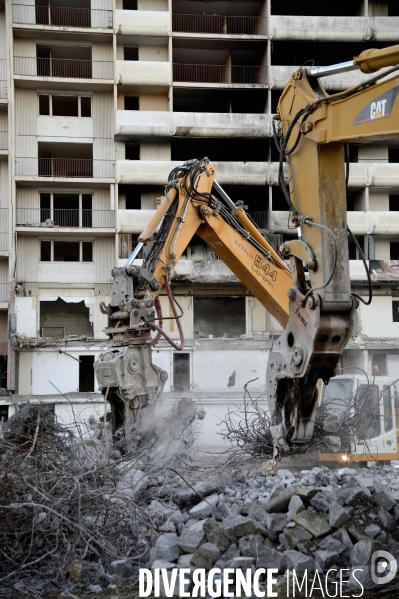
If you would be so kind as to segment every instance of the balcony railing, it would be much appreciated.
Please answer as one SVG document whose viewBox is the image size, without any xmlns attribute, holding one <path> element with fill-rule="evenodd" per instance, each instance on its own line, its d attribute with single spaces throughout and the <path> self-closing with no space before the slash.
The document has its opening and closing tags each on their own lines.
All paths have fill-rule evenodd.
<svg viewBox="0 0 399 599">
<path fill-rule="evenodd" d="M 18 157 L 16 160 L 16 176 L 48 177 L 75 178 L 114 178 L 115 175 L 114 162 L 110 160 L 62 158 L 38 158 Z"/>
<path fill-rule="evenodd" d="M 31 5 L 17 4 L 13 4 L 13 23 L 22 24 L 50 25 L 54 26 L 84 28 L 112 28 L 113 23 L 111 10 L 105 10 L 85 8 Z"/>
<path fill-rule="evenodd" d="M 0 59 L 0 99 L 4 99 L 7 98 L 7 64 L 5 59 Z"/>
<path fill-rule="evenodd" d="M 14 56 L 14 71 L 16 75 L 34 76 L 43 77 L 76 78 L 99 79 L 113 79 L 113 62 L 109 61 L 98 61 L 74 59 L 47 58 L 33 57 L 24 57 Z"/>
<path fill-rule="evenodd" d="M 7 283 L 0 283 L 0 302 L 8 302 L 9 300 L 9 284 Z"/>
<path fill-rule="evenodd" d="M 234 35 L 266 35 L 266 18 L 259 17 L 245 16 L 204 15 L 190 14 L 173 14 L 172 19 L 172 29 L 174 32 Z"/>
<path fill-rule="evenodd" d="M 113 228 L 115 219 L 113 210 L 72 209 L 46 209 L 24 208 L 17 208 L 17 226 L 43 226 L 44 222 L 47 226 L 85 228 Z"/>
<path fill-rule="evenodd" d="M 6 131 L 0 131 L 0 150 L 7 150 L 8 148 L 8 132 Z"/>
<path fill-rule="evenodd" d="M 9 225 L 8 220 L 8 208 L 0 208 L 0 251 L 4 252 L 9 250 L 9 244 L 8 246 L 9 241 L 8 236 Z"/>
<path fill-rule="evenodd" d="M 248 214 L 260 229 L 267 229 L 268 227 L 268 212 L 248 212 Z"/>
<path fill-rule="evenodd" d="M 266 83 L 266 67 L 256 66 L 226 65 L 192 64 L 173 63 L 173 78 L 175 82 L 217 83 L 238 84 L 253 84 Z"/>
</svg>

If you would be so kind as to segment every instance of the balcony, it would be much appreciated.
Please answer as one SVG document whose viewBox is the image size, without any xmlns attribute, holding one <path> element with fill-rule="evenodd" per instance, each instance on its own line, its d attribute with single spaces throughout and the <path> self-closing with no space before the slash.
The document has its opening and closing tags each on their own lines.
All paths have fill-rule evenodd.
<svg viewBox="0 0 399 599">
<path fill-rule="evenodd" d="M 270 213 L 262 211 L 264 212 L 248 212 L 248 216 L 251 217 L 259 229 L 268 229 L 270 225 L 269 220 L 269 214 Z"/>
<path fill-rule="evenodd" d="M 9 284 L 7 283 L 0 283 L 0 303 L 8 303 L 9 301 Z"/>
<path fill-rule="evenodd" d="M 8 150 L 8 131 L 0 131 L 0 151 L 4 150 Z"/>
<path fill-rule="evenodd" d="M 114 162 L 111 160 L 103 160 L 87 158 L 80 159 L 74 158 L 47 158 L 18 157 L 16 160 L 16 177 L 23 177 L 63 178 L 96 179 L 96 178 L 107 179 L 114 178 Z"/>
<path fill-rule="evenodd" d="M 1 99 L 5 99 L 8 97 L 7 82 L 7 64 L 6 59 L 0 59 L 0 101 Z"/>
<path fill-rule="evenodd" d="M 234 137 L 267 138 L 272 136 L 271 121 L 271 116 L 266 114 L 203 113 L 189 112 L 145 111 L 133 111 L 123 110 L 116 113 L 116 140 L 128 140 L 132 136 L 139 135 L 143 136 L 160 137 L 168 139 L 173 136 L 180 137 L 186 136 L 189 129 L 191 137 L 224 137 L 229 138 Z"/>
<path fill-rule="evenodd" d="M 267 36 L 267 19 L 262 17 L 245 16 L 208 15 L 202 14 L 172 14 L 172 32 L 185 33 L 220 35 L 234 35 Z"/>
<path fill-rule="evenodd" d="M 259 66 L 233 65 L 194 64 L 189 64 L 173 63 L 173 78 L 174 82 L 215 84 L 240 85 L 255 85 L 262 84 L 266 85 L 267 77 L 267 68 Z"/>
<path fill-rule="evenodd" d="M 43 223 L 47 221 L 47 225 L 53 230 L 58 227 L 67 228 L 114 228 L 115 219 L 113 210 L 72 209 L 51 209 L 17 208 L 17 227 L 43 227 Z"/>
<path fill-rule="evenodd" d="M 22 76 L 50 77 L 63 78 L 109 80 L 113 79 L 113 61 L 101 61 L 74 59 L 57 58 L 27 57 L 14 56 L 14 74 Z"/>
<path fill-rule="evenodd" d="M 167 37 L 170 33 L 170 23 L 169 12 L 157 10 L 117 10 L 115 12 L 115 28 L 120 35 L 158 37 Z"/>
<path fill-rule="evenodd" d="M 13 4 L 12 11 L 13 19 L 13 23 L 17 24 L 36 25 L 44 25 L 56 27 L 89 28 L 94 28 L 111 29 L 113 24 L 112 10 L 104 10 L 87 8 L 83 8 L 33 5 Z"/>
</svg>

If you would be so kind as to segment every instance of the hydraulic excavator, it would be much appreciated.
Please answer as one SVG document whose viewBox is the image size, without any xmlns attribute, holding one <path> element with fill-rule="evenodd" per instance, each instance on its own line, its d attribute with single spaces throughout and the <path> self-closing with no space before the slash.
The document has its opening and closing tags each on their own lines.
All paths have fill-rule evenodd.
<svg viewBox="0 0 399 599">
<path fill-rule="evenodd" d="M 208 159 L 190 160 L 171 171 L 165 190 L 166 194 L 151 221 L 138 239 L 138 244 L 124 267 L 113 269 L 112 297 L 108 305 L 100 306 L 108 318 L 109 348 L 95 362 L 96 375 L 103 393 L 111 405 L 113 432 L 124 422 L 127 449 L 133 446 L 135 423 L 143 409 L 150 410 L 162 392 L 167 374 L 152 363 L 151 349 L 163 335 L 177 351 L 183 347 L 184 339 L 176 302 L 170 288 L 170 275 L 194 234 L 199 235 L 284 328 L 284 332 L 274 341 L 267 365 L 266 385 L 275 449 L 282 454 L 312 439 L 317 399 L 317 383 L 320 378 L 326 383 L 335 375 L 341 355 L 349 339 L 355 311 L 360 300 L 367 304 L 371 302 L 371 283 L 369 274 L 369 300 L 351 292 L 348 251 L 348 234 L 359 247 L 347 224 L 346 191 L 349 174 L 348 144 L 391 142 L 399 138 L 399 45 L 379 50 L 366 50 L 351 61 L 327 67 L 302 67 L 293 74 L 281 95 L 273 125 L 273 133 L 279 153 L 279 182 L 288 204 L 291 228 L 298 231 L 298 239 L 286 242 L 276 251 L 247 214 L 245 205 L 233 202 L 217 182 L 215 169 Z M 377 74 L 366 81 L 340 93 L 329 95 L 321 84 L 322 77 L 355 69 Z M 181 336 L 180 345 L 171 340 L 162 328 L 163 319 L 158 294 L 164 284 Z M 142 265 L 135 265 L 134 261 L 142 248 L 146 251 Z"/>
</svg>

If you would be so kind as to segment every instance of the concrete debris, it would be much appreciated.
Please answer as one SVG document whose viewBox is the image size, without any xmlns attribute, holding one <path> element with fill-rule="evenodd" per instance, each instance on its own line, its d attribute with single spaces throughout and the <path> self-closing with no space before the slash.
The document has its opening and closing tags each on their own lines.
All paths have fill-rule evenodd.
<svg viewBox="0 0 399 599">
<path fill-rule="evenodd" d="M 388 471 L 374 470 L 371 481 L 349 468 L 335 471 L 324 468 L 315 468 L 300 474 L 269 472 L 266 477 L 259 473 L 235 479 L 228 477 L 213 477 L 196 485 L 196 490 L 177 491 L 173 496 L 176 512 L 191 517 L 186 523 L 180 516 L 179 522 L 182 527 L 178 542 L 179 550 L 187 555 L 175 555 L 175 561 L 182 567 L 199 567 L 209 569 L 213 567 L 238 569 L 277 568 L 282 577 L 287 568 L 296 570 L 299 575 L 303 571 L 325 573 L 332 568 L 343 568 L 352 573 L 350 585 L 355 588 L 356 567 L 363 567 L 362 582 L 368 590 L 373 588 L 370 567 L 373 552 L 386 546 L 399 559 L 398 506 L 395 494 L 399 488 L 399 472 L 392 468 Z M 162 554 L 164 558 L 172 561 L 168 551 Z M 211 505 L 206 504 L 205 496 Z M 155 547 L 161 542 L 157 539 Z"/>
</svg>

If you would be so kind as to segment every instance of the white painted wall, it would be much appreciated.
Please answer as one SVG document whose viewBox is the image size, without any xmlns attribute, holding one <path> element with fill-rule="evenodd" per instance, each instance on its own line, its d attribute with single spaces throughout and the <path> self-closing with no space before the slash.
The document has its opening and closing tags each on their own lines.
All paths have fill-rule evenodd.
<svg viewBox="0 0 399 599">
<path fill-rule="evenodd" d="M 66 263 L 50 262 L 38 263 L 38 283 L 68 283 L 72 284 L 81 283 L 90 283 L 94 284 L 95 280 L 94 264 L 90 263 L 82 263 L 74 262 L 72 267 Z"/>
<path fill-rule="evenodd" d="M 115 10 L 115 26 L 118 32 L 123 35 L 154 36 L 161 37 L 170 35 L 170 17 L 168 11 L 156 10 L 151 10 L 146 7 L 151 3 L 146 1 L 144 10 L 131 11 L 125 10 Z"/>
<path fill-rule="evenodd" d="M 393 322 L 392 315 L 392 299 L 391 295 L 386 295 L 382 296 L 374 295 L 373 300 L 370 306 L 365 306 L 361 303 L 359 309 L 363 335 L 372 338 L 395 338 L 399 337 L 399 322 Z"/>
<path fill-rule="evenodd" d="M 166 86 L 171 86 L 171 75 L 169 62 L 161 61 L 152 62 L 146 61 L 130 61 L 116 60 L 117 83 L 128 85 Z"/>
<path fill-rule="evenodd" d="M 22 297 L 16 296 L 15 301 L 15 309 L 17 324 L 17 333 L 20 335 L 24 334 L 28 337 L 36 337 L 37 331 L 37 299 L 34 297 Z"/>
<path fill-rule="evenodd" d="M 37 116 L 37 123 L 38 141 L 58 142 L 69 143 L 93 143 L 93 119 L 88 117 L 77 117 L 45 116 Z"/>
<path fill-rule="evenodd" d="M 97 355 L 102 352 L 98 350 L 89 350 L 86 348 L 68 348 L 65 350 L 69 355 L 52 350 L 45 350 L 32 352 L 32 395 L 58 395 L 58 393 L 51 383 L 54 383 L 61 393 L 78 392 L 79 388 L 79 364 L 78 359 L 79 355 Z M 95 382 L 95 389 L 99 386 Z"/>
</svg>

